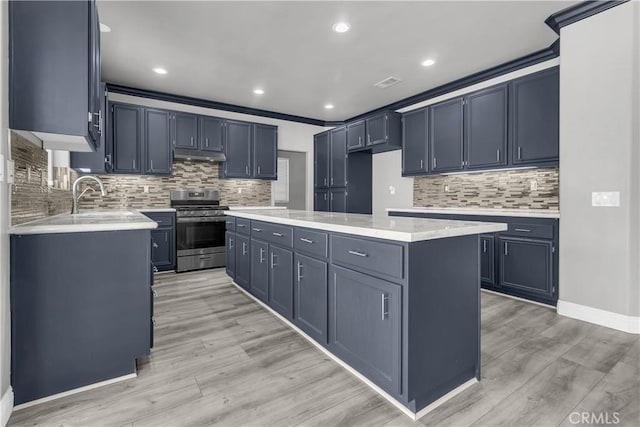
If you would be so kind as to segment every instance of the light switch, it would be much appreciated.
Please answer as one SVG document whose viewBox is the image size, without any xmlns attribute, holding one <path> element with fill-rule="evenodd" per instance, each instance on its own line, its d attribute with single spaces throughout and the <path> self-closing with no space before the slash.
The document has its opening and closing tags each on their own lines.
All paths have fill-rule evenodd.
<svg viewBox="0 0 640 427">
<path fill-rule="evenodd" d="M 394 186 L 389 186 L 389 191 L 390 195 L 395 195 L 395 190 L 396 190 Z"/>
<path fill-rule="evenodd" d="M 620 207 L 620 192 L 615 192 L 592 192 L 592 206 L 597 207 Z"/>
<path fill-rule="evenodd" d="M 144 185 L 143 188 L 143 192 L 148 194 L 149 192 L 149 187 L 148 185 Z"/>
<path fill-rule="evenodd" d="M 538 189 L 538 184 L 537 180 L 531 180 L 530 183 L 530 190 L 533 191 L 537 191 Z"/>
</svg>

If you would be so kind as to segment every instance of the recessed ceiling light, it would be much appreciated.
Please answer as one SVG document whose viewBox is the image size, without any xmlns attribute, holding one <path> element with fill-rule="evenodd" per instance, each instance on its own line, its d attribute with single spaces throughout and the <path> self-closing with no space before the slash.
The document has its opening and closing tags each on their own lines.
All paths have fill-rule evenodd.
<svg viewBox="0 0 640 427">
<path fill-rule="evenodd" d="M 164 75 L 167 74 L 167 70 L 163 68 L 159 67 L 155 68 L 153 68 L 153 71 L 158 74 Z"/>
<path fill-rule="evenodd" d="M 99 24 L 100 32 L 106 33 L 111 32 L 111 28 L 103 23 L 101 23 Z"/>
<path fill-rule="evenodd" d="M 350 27 L 350 25 L 346 22 L 337 22 L 339 23 L 335 23 L 332 28 L 333 30 L 334 31 L 338 33 L 343 33 L 349 31 Z"/>
<path fill-rule="evenodd" d="M 254 89 L 253 93 L 259 95 L 265 94 L 264 93 L 264 91 L 265 90 L 257 88 L 259 89 Z"/>
<path fill-rule="evenodd" d="M 427 59 L 421 62 L 421 64 L 422 66 L 427 67 L 431 66 L 435 64 L 435 60 L 431 59 Z"/>
<path fill-rule="evenodd" d="M 335 106 L 331 104 L 327 104 L 323 107 L 326 109 L 333 109 L 334 107 Z"/>
</svg>

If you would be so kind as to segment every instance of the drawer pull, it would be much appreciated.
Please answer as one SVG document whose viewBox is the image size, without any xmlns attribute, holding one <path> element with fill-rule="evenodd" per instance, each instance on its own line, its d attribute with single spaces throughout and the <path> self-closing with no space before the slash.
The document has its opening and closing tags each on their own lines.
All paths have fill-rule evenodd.
<svg viewBox="0 0 640 427">
<path fill-rule="evenodd" d="M 367 253 L 359 252 L 360 251 L 349 250 L 348 253 L 354 255 L 361 257 L 367 257 L 368 255 Z"/>
<path fill-rule="evenodd" d="M 487 242 L 485 239 L 483 242 L 483 250 L 486 254 L 487 250 Z"/>
<path fill-rule="evenodd" d="M 504 247 L 504 254 L 506 257 L 509 253 L 508 252 L 508 242 L 505 242 Z"/>
<path fill-rule="evenodd" d="M 384 320 L 388 317 L 388 311 L 387 307 L 388 297 L 384 292 L 381 296 L 381 319 Z"/>
<path fill-rule="evenodd" d="M 283 237 L 283 234 L 276 232 L 272 232 L 273 235 L 277 237 Z"/>
<path fill-rule="evenodd" d="M 300 238 L 300 240 L 306 243 L 312 244 L 315 242 L 312 240 L 304 238 Z"/>
<path fill-rule="evenodd" d="M 244 224 L 237 224 L 237 227 L 242 228 L 246 227 L 245 226 Z"/>
<path fill-rule="evenodd" d="M 233 245 L 234 241 L 233 238 L 229 238 L 229 247 L 232 248 L 234 247 L 234 243 Z"/>
<path fill-rule="evenodd" d="M 263 231 L 259 228 L 252 228 L 253 231 L 259 232 Z"/>
<path fill-rule="evenodd" d="M 531 232 L 531 230 L 529 229 L 520 228 L 516 228 L 515 231 L 520 232 Z"/>
</svg>

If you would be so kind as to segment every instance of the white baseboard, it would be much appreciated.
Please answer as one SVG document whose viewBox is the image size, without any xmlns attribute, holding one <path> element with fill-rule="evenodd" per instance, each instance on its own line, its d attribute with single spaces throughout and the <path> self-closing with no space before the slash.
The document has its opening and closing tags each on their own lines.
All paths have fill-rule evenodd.
<svg viewBox="0 0 640 427">
<path fill-rule="evenodd" d="M 14 399 L 12 387 L 9 387 L 6 391 L 2 396 L 0 402 L 0 427 L 4 427 L 6 426 L 11 415 L 13 410 L 13 405 Z"/>
<path fill-rule="evenodd" d="M 558 314 L 580 320 L 599 325 L 629 333 L 636 334 L 640 334 L 640 317 L 634 316 L 629 316 L 600 309 L 561 300 L 558 300 L 557 309 Z"/>
<path fill-rule="evenodd" d="M 555 309 L 556 309 L 556 307 L 552 305 L 539 302 L 507 294 L 500 292 L 495 291 L 482 288 L 481 287 L 481 291 L 484 292 L 504 297 L 524 302 L 531 304 L 537 305 L 548 308 Z"/>
<path fill-rule="evenodd" d="M 334 361 L 340 365 L 375 391 L 382 397 L 414 421 L 420 418 L 479 381 L 474 377 L 444 395 L 416 413 L 412 411 L 370 380 L 320 344 L 286 318 L 242 287 L 234 281 L 232 283 L 241 291 L 256 302 L 265 308 L 307 340 L 313 345 Z"/>
</svg>

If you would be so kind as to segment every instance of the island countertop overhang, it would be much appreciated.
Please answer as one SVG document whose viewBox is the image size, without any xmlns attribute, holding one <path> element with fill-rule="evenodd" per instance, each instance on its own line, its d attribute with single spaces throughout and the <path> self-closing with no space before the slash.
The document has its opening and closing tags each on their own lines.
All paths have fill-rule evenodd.
<svg viewBox="0 0 640 427">
<path fill-rule="evenodd" d="M 460 221 L 399 217 L 394 217 L 344 213 L 290 210 L 270 210 L 252 211 L 234 210 L 225 212 L 227 215 L 246 219 L 347 234 L 404 242 L 414 242 L 477 234 L 493 233 L 507 230 L 507 223 L 491 223 L 475 221 Z"/>
</svg>

